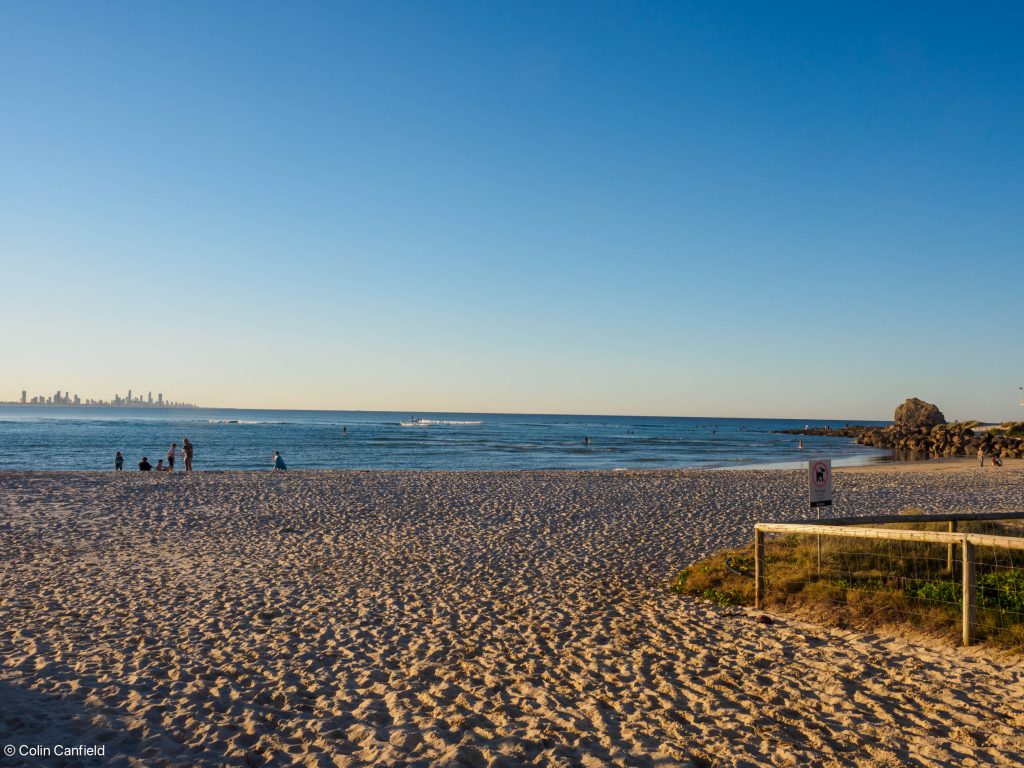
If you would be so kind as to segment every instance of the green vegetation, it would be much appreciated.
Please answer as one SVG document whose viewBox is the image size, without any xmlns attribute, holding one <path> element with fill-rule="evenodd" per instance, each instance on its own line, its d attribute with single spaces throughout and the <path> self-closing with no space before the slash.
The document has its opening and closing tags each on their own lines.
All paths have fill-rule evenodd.
<svg viewBox="0 0 1024 768">
<path fill-rule="evenodd" d="M 736 550 L 720 553 L 707 560 L 687 568 L 678 575 L 671 588 L 674 592 L 697 596 L 722 606 L 735 605 L 753 605 L 754 592 L 752 547 L 750 552 L 741 556 Z M 737 568 L 735 563 L 750 564 L 742 568 Z"/>
<path fill-rule="evenodd" d="M 1024 438 L 1024 421 L 1020 422 L 1007 422 L 1001 426 L 1005 430 L 1004 434 L 1008 437 Z"/>
<path fill-rule="evenodd" d="M 880 626 L 907 627 L 953 640 L 959 636 L 962 607 L 962 590 L 958 548 L 954 553 L 952 573 L 947 566 L 947 544 L 847 538 L 826 536 L 820 538 L 820 572 L 818 537 L 807 534 L 790 534 L 766 538 L 765 561 L 766 582 L 765 605 L 770 610 L 790 613 L 808 620 L 849 628 L 875 629 Z M 1003 645 L 1024 646 L 1024 552 L 977 547 L 977 635 Z M 681 571 L 671 585 L 672 592 L 703 598 L 721 606 L 752 606 L 754 602 L 754 572 L 753 545 L 722 551 Z M 975 522 L 961 525 L 960 531 L 1020 536 L 1020 527 L 996 522 Z M 946 531 L 946 522 L 924 524 L 904 523 L 885 525 L 889 528 Z M 915 514 L 924 510 L 904 509 L 904 513 Z"/>
</svg>

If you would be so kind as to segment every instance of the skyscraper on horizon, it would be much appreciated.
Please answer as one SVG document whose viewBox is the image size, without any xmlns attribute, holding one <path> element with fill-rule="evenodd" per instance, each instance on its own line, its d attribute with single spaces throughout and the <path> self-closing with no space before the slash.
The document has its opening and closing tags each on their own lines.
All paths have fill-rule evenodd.
<svg viewBox="0 0 1024 768">
<path fill-rule="evenodd" d="M 74 394 L 69 390 L 58 390 L 50 396 L 42 395 L 30 396 L 27 389 L 22 389 L 19 400 L 3 401 L 7 404 L 73 406 L 110 406 L 144 408 L 149 407 L 180 408 L 194 408 L 199 406 L 191 403 L 172 401 L 164 397 L 163 393 L 158 393 L 155 399 L 151 391 L 135 398 L 130 389 L 127 396 L 122 396 L 115 393 L 109 401 L 85 397 L 78 394 Z"/>
</svg>

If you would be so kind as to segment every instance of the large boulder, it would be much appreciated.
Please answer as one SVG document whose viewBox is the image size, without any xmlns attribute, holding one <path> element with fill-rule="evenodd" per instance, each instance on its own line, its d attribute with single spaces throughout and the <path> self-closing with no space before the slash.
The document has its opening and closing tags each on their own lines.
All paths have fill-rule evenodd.
<svg viewBox="0 0 1024 768">
<path fill-rule="evenodd" d="M 917 398 L 910 398 L 896 408 L 894 418 L 896 425 L 900 427 L 915 429 L 923 427 L 931 427 L 947 423 L 945 417 L 935 404 L 928 403 Z"/>
</svg>

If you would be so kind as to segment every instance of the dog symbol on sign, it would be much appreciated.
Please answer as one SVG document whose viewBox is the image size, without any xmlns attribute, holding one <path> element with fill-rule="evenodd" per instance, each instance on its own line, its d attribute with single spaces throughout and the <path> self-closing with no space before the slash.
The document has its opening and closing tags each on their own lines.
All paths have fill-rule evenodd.
<svg viewBox="0 0 1024 768">
<path fill-rule="evenodd" d="M 808 471 L 809 500 L 812 507 L 821 506 L 830 506 L 832 502 L 832 491 L 831 462 L 827 460 L 819 460 L 808 463 Z"/>
</svg>

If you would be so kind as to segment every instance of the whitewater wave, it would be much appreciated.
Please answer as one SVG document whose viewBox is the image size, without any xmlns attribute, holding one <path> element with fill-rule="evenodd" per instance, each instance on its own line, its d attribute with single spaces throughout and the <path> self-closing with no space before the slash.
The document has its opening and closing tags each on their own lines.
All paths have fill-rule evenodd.
<svg viewBox="0 0 1024 768">
<path fill-rule="evenodd" d="M 481 421 L 467 421 L 445 420 L 416 419 L 412 421 L 403 421 L 398 424 L 403 427 L 429 426 L 434 425 L 449 425 L 453 426 L 470 425 L 479 425 L 484 423 Z"/>
</svg>

